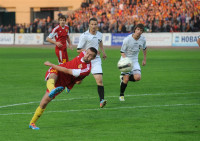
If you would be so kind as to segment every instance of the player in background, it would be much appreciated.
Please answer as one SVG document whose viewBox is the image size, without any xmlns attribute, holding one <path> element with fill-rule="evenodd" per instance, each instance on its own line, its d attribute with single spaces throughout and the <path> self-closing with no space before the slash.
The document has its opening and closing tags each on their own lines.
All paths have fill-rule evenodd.
<svg viewBox="0 0 200 141">
<path fill-rule="evenodd" d="M 69 33 L 69 28 L 66 24 L 66 17 L 63 15 L 61 15 L 58 19 L 59 23 L 60 24 L 56 26 L 49 35 L 46 40 L 51 43 L 56 45 L 55 50 L 56 56 L 57 54 L 59 64 L 61 64 L 67 62 L 68 62 L 67 43 L 68 42 L 69 46 L 68 46 L 71 50 L 72 49 L 71 40 L 70 42 Z M 52 40 L 54 38 L 54 36 L 56 41 Z M 67 39 L 67 42 L 66 41 Z"/>
<path fill-rule="evenodd" d="M 87 50 L 82 52 L 76 57 L 72 60 L 68 62 L 59 65 L 55 65 L 49 62 L 48 61 L 44 63 L 45 65 L 50 66 L 50 68 L 46 73 L 45 78 L 47 82 L 47 88 L 46 92 L 41 101 L 40 104 L 36 110 L 34 116 L 33 115 L 31 122 L 30 120 L 29 128 L 36 130 L 40 129 L 35 125 L 35 124 L 44 111 L 49 102 L 53 99 L 64 90 L 64 87 L 67 87 L 68 89 L 72 89 L 74 85 L 75 84 L 79 84 L 86 76 L 90 74 L 91 68 L 91 60 L 95 58 L 97 54 L 97 50 L 92 47 L 87 49 Z"/>
<path fill-rule="evenodd" d="M 131 71 L 131 72 L 126 73 L 122 72 L 120 77 L 121 81 L 120 88 L 120 95 L 119 100 L 121 101 L 125 101 L 124 97 L 124 93 L 127 86 L 129 80 L 130 81 L 135 82 L 140 80 L 141 78 L 141 69 L 138 61 L 138 57 L 140 49 L 141 48 L 143 49 L 143 53 L 144 59 L 143 57 L 142 65 L 145 66 L 146 64 L 146 51 L 147 53 L 146 41 L 145 37 L 141 35 L 144 31 L 144 25 L 142 24 L 138 24 L 134 29 L 134 33 L 126 37 L 123 41 L 123 43 L 121 49 L 121 59 L 125 58 L 126 57 L 130 58 L 133 62 L 133 67 Z"/>
<path fill-rule="evenodd" d="M 105 58 L 107 57 L 103 47 L 102 37 L 102 33 L 98 31 L 97 32 L 98 24 L 97 19 L 95 18 L 91 18 L 89 21 L 89 29 L 80 36 L 79 43 L 77 47 L 77 52 L 79 53 L 84 50 L 91 46 L 95 47 L 98 50 L 100 48 L 103 54 L 103 59 L 107 59 Z M 92 65 L 91 73 L 92 73 L 96 81 L 98 94 L 99 94 L 100 102 L 100 107 L 102 108 L 106 105 L 107 101 L 105 100 L 104 99 L 104 93 L 103 76 L 102 78 L 103 74 L 101 63 L 102 64 L 100 56 L 100 52 L 98 51 L 98 53 L 95 59 L 91 61 Z"/>
</svg>

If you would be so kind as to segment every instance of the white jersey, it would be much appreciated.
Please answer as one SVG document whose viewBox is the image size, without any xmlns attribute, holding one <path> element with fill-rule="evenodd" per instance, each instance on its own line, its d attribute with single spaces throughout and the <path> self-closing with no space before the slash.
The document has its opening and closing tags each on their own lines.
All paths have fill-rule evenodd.
<svg viewBox="0 0 200 141">
<path fill-rule="evenodd" d="M 103 36 L 101 32 L 97 31 L 96 34 L 97 35 L 94 35 L 88 32 L 90 31 L 88 30 L 82 34 L 79 39 L 79 43 L 77 47 L 77 49 L 87 49 L 91 47 L 93 47 L 98 50 L 100 42 L 102 42 L 102 36 Z M 96 57 L 100 57 L 98 54 Z"/>
<path fill-rule="evenodd" d="M 145 37 L 141 35 L 139 39 L 137 40 L 135 40 L 132 36 L 133 34 L 129 35 L 123 40 L 122 48 L 121 46 L 121 52 L 124 53 L 125 53 L 126 57 L 128 57 L 132 59 L 134 61 L 138 61 L 138 57 L 140 49 L 141 47 L 144 51 L 146 48 L 146 41 Z"/>
</svg>

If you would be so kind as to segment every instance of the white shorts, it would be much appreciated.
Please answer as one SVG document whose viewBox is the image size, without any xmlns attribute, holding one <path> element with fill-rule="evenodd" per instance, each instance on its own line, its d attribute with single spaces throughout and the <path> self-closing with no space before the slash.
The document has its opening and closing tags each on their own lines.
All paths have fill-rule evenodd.
<svg viewBox="0 0 200 141">
<path fill-rule="evenodd" d="M 103 74 L 102 68 L 101 64 L 102 66 L 101 58 L 100 57 L 96 57 L 95 59 L 91 61 L 92 66 L 91 71 L 92 74 Z"/>
<path fill-rule="evenodd" d="M 141 76 L 141 69 L 139 63 L 140 62 L 134 61 L 133 62 L 133 67 L 131 71 L 131 72 L 126 73 L 124 72 L 120 73 L 123 75 L 127 74 L 131 75 L 134 74 L 132 75 L 136 74 L 140 74 Z"/>
</svg>

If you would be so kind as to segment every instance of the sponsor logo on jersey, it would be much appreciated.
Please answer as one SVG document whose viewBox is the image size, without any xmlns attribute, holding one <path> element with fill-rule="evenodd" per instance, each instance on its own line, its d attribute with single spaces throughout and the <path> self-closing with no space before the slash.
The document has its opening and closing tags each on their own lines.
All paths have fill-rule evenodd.
<svg viewBox="0 0 200 141">
<path fill-rule="evenodd" d="M 57 70 L 53 69 L 51 69 L 50 72 L 53 73 L 57 73 Z"/>
<path fill-rule="evenodd" d="M 66 29 L 66 32 L 68 32 L 68 29 Z"/>
<path fill-rule="evenodd" d="M 78 67 L 80 70 L 82 68 L 82 64 L 79 64 Z"/>
</svg>

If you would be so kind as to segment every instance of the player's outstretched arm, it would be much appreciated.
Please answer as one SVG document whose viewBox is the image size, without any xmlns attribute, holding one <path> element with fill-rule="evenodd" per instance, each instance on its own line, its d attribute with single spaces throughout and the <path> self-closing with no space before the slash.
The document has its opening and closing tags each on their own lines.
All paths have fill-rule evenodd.
<svg viewBox="0 0 200 141">
<path fill-rule="evenodd" d="M 57 70 L 58 71 L 72 75 L 73 75 L 72 70 L 73 69 L 68 69 L 64 67 L 53 64 L 51 62 L 47 61 L 44 63 L 46 66 L 49 66 Z"/>
</svg>

